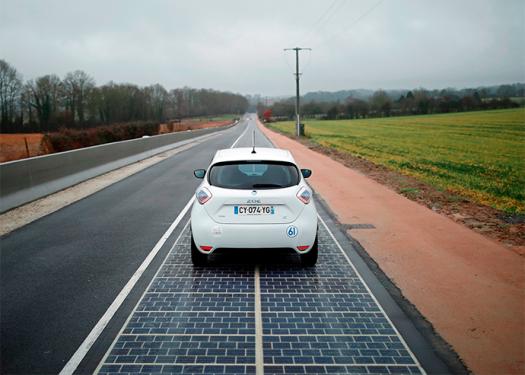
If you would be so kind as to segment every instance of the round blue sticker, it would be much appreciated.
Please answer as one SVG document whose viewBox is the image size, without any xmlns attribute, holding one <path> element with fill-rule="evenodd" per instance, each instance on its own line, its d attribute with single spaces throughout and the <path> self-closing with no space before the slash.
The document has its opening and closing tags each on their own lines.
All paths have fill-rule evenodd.
<svg viewBox="0 0 525 375">
<path fill-rule="evenodd" d="M 291 238 L 296 237 L 298 234 L 298 228 L 296 226 L 290 225 L 286 230 L 287 236 Z"/>
</svg>

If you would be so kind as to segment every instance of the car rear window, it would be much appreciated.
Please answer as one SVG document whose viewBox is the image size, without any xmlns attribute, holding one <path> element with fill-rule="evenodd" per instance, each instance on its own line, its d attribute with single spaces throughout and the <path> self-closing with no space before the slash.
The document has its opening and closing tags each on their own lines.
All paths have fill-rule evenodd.
<svg viewBox="0 0 525 375">
<path fill-rule="evenodd" d="M 299 172 L 297 168 L 294 164 L 283 162 L 251 162 L 231 162 L 214 164 L 209 173 L 209 180 L 210 185 L 223 188 L 238 189 L 269 189 L 284 188 L 296 185 L 300 182 Z"/>
</svg>

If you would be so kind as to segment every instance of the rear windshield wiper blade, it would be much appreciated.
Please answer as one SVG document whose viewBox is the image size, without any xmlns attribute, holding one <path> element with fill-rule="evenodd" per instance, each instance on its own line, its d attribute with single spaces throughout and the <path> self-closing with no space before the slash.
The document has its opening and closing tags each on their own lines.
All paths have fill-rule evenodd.
<svg viewBox="0 0 525 375">
<path fill-rule="evenodd" d="M 284 186 L 277 184 L 253 184 L 252 187 L 255 188 L 281 188 Z"/>
</svg>

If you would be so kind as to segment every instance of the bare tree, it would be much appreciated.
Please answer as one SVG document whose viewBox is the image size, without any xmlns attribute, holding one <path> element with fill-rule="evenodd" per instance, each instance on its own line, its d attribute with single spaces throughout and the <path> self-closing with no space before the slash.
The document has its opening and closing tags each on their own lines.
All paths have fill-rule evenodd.
<svg viewBox="0 0 525 375">
<path fill-rule="evenodd" d="M 27 89 L 30 93 L 29 97 L 27 99 L 31 107 L 35 109 L 38 119 L 40 127 L 44 130 L 50 130 L 51 121 L 56 119 L 63 91 L 62 83 L 59 77 L 55 75 L 46 75 L 33 80 L 28 81 L 26 85 Z"/>
<path fill-rule="evenodd" d="M 14 67 L 10 66 L 6 61 L 0 59 L 0 126 L 3 127 L 7 125 L 12 125 L 15 121 L 17 114 L 17 109 L 19 109 L 19 103 L 22 85 L 22 80 L 21 76 Z"/>
<path fill-rule="evenodd" d="M 86 117 L 86 110 L 88 103 L 88 99 L 91 92 L 95 86 L 95 82 L 93 78 L 86 73 L 80 70 L 76 70 L 76 71 L 68 73 L 64 79 L 63 85 L 65 92 L 66 108 L 71 114 L 73 124 L 77 118 L 80 124 L 84 124 Z"/>
<path fill-rule="evenodd" d="M 169 103 L 169 95 L 167 91 L 163 86 L 159 84 L 155 84 L 146 88 L 148 89 L 153 113 L 153 118 L 159 121 L 163 121 L 166 119 L 167 107 Z"/>
<path fill-rule="evenodd" d="M 119 84 L 112 82 L 96 87 L 94 79 L 84 72 L 79 70 L 68 73 L 62 82 L 57 75 L 47 75 L 27 81 L 24 85 L 17 71 L 4 61 L 0 59 L 0 104 L 1 126 L 17 123 L 10 130 L 48 131 L 77 124 L 94 126 L 102 124 L 142 121 L 157 122 L 176 117 L 203 116 L 243 112 L 248 106 L 248 101 L 243 95 L 206 89 L 200 90 L 186 87 L 168 92 L 162 85 L 158 84 L 145 87 L 127 83 Z"/>
</svg>

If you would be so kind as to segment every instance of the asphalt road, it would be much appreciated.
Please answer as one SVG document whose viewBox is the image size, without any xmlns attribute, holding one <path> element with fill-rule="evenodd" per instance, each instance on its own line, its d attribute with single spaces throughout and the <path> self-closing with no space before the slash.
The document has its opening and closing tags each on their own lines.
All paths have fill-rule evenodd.
<svg viewBox="0 0 525 375">
<path fill-rule="evenodd" d="M 401 311 L 360 259 L 324 209 L 319 207 L 320 214 L 326 222 L 319 265 L 313 270 L 293 269 L 294 255 L 274 255 L 218 254 L 210 269 L 193 269 L 189 262 L 187 215 L 182 220 L 79 365 L 77 373 L 92 373 L 98 368 L 102 373 L 159 372 L 184 371 L 197 373 L 229 371 L 247 373 L 256 371 L 254 317 L 253 311 L 257 294 L 262 306 L 263 364 L 265 372 L 390 371 L 442 373 L 447 371 L 428 342 L 424 341 L 411 322 Z M 253 115 L 232 128 L 222 131 L 208 140 L 123 180 L 97 193 L 36 221 L 1 238 L 0 267 L 0 316 L 1 374 L 43 374 L 60 372 L 164 233 L 187 204 L 199 182 L 191 175 L 194 169 L 207 167 L 217 149 L 235 146 L 250 146 L 255 123 Z M 237 322 L 235 337 L 246 344 L 225 355 L 217 354 L 207 369 L 198 360 L 204 354 L 175 352 L 162 358 L 139 351 L 143 357 L 118 356 L 119 342 L 141 312 L 153 310 L 164 315 L 179 311 L 183 314 L 171 316 L 178 328 L 192 316 L 184 313 L 204 312 L 197 305 L 218 291 L 205 287 L 208 283 L 224 294 L 223 299 L 213 300 L 216 309 L 205 308 L 213 314 L 219 310 L 228 313 L 228 323 Z M 219 332 L 203 322 L 199 331 L 172 332 L 171 337 L 181 342 L 214 335 L 219 342 L 232 333 Z M 156 307 L 152 287 L 163 288 L 158 277 L 167 271 L 172 285 L 167 290 L 171 299 L 165 309 Z M 293 343 L 296 335 L 314 337 L 327 352 L 322 354 L 313 347 L 305 352 Z M 310 325 L 310 331 L 289 331 L 300 319 L 314 312 L 322 315 L 309 317 L 320 323 Z M 376 347 L 359 346 L 356 337 L 367 337 Z M 257 131 L 256 145 L 270 146 L 269 141 Z M 149 340 L 169 333 L 140 331 Z M 225 364 L 239 364 L 243 357 L 246 364 L 231 367 Z M 333 328 L 322 324 L 327 320 L 333 322 Z M 394 344 L 385 348 L 382 339 Z M 361 319 L 373 318 L 368 326 Z M 160 367 L 147 367 L 160 360 Z M 260 289 L 255 290 L 256 273 Z M 291 265 L 292 269 L 283 268 L 282 263 Z M 178 365 L 169 368 L 166 361 Z M 325 344 L 333 340 L 340 345 Z M 278 351 L 286 347 L 290 352 Z M 346 262 L 347 256 L 354 264 Z"/>
</svg>

